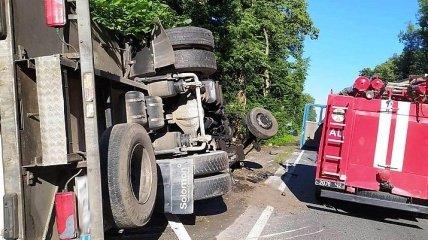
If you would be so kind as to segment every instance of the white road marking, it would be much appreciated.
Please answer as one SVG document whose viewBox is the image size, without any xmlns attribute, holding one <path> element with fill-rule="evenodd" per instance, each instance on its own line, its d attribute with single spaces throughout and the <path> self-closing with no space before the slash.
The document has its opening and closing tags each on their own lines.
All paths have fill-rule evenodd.
<svg viewBox="0 0 428 240">
<path fill-rule="evenodd" d="M 247 240 L 257 240 L 260 236 L 272 213 L 274 209 L 272 206 L 267 206 L 265 210 L 264 210 L 255 224 L 248 235 L 246 239 Z"/>
<path fill-rule="evenodd" d="M 393 149 L 391 163 L 391 170 L 396 171 L 402 171 L 407 138 L 409 121 L 410 106 L 410 102 L 399 102 L 398 107 L 396 124 L 394 140 L 393 145 Z"/>
<path fill-rule="evenodd" d="M 184 226 L 176 215 L 170 214 L 165 214 L 166 217 L 170 226 L 178 238 L 180 240 L 191 240 L 191 238 Z"/>
<path fill-rule="evenodd" d="M 253 223 L 255 223 L 257 219 L 260 215 L 263 210 L 258 207 L 254 206 L 249 206 L 239 217 L 235 219 L 235 221 L 224 230 L 216 236 L 216 239 L 221 240 L 244 239 L 246 238 L 248 233 L 251 231 Z"/>
<path fill-rule="evenodd" d="M 387 100 L 382 100 L 381 105 L 379 116 L 379 122 L 377 135 L 376 142 L 375 154 L 374 158 L 373 167 L 378 168 L 382 168 L 379 166 L 386 166 L 387 149 L 388 150 L 390 131 L 391 130 L 392 112 L 386 110 L 390 108 L 389 104 L 393 103 Z"/>
<path fill-rule="evenodd" d="M 269 234 L 265 235 L 259 237 L 261 238 L 268 238 L 273 237 L 284 234 L 289 233 L 290 233 L 302 230 L 310 227 L 308 226 L 304 227 L 302 227 L 297 229 L 284 231 L 282 232 L 271 234 Z"/>
<path fill-rule="evenodd" d="M 287 184 L 291 177 L 293 172 L 294 172 L 295 168 L 296 165 L 299 164 L 300 161 L 305 151 L 303 150 L 302 150 L 296 159 L 293 163 L 293 168 L 290 169 L 290 171 L 286 172 L 288 174 L 281 183 L 279 187 L 278 188 L 279 191 L 284 192 L 286 188 L 286 184 Z"/>
<path fill-rule="evenodd" d="M 282 182 L 281 178 L 285 173 L 286 172 L 284 168 L 285 167 L 280 166 L 277 170 L 274 175 L 269 177 L 265 182 L 265 184 L 271 184 L 278 183 Z M 297 152 L 293 152 L 291 156 L 290 157 L 298 155 Z"/>
</svg>

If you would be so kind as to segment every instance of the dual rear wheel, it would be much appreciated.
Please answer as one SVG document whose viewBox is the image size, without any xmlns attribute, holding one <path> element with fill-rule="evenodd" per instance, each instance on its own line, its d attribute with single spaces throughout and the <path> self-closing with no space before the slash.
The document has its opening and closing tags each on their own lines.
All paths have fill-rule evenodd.
<svg viewBox="0 0 428 240">
<path fill-rule="evenodd" d="M 134 228 L 144 226 L 150 219 L 154 209 L 156 197 L 158 180 L 156 162 L 155 156 L 151 140 L 146 130 L 139 124 L 132 123 L 130 124 L 118 124 L 107 130 L 103 133 L 100 143 L 101 161 L 103 184 L 104 211 L 107 219 L 111 221 L 114 226 L 118 228 Z M 200 200 L 207 199 L 223 195 L 230 191 L 232 184 L 231 177 L 229 173 L 223 171 L 228 169 L 228 160 L 227 153 L 222 151 L 214 151 L 214 152 L 192 155 L 187 157 L 193 159 L 195 180 L 194 181 L 194 200 Z M 158 161 L 175 161 L 173 159 Z"/>
</svg>

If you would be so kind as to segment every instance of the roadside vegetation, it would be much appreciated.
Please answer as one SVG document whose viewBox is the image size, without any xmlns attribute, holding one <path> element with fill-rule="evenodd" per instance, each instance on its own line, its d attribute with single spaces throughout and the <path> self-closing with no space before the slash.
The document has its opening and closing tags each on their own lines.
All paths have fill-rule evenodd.
<svg viewBox="0 0 428 240">
<path fill-rule="evenodd" d="M 398 37 L 400 42 L 403 43 L 404 47 L 402 53 L 393 55 L 385 62 L 374 67 L 373 69 L 369 68 L 365 68 L 360 71 L 360 75 L 369 76 L 377 75 L 383 79 L 392 82 L 396 82 L 405 79 L 410 75 L 420 75 L 428 73 L 428 0 L 419 0 L 419 10 L 417 16 L 417 23 L 409 23 L 406 29 L 400 33 Z"/>
<path fill-rule="evenodd" d="M 304 104 L 315 101 L 310 95 L 302 93 L 309 63 L 308 59 L 303 57 L 304 41 L 307 36 L 313 39 L 318 37 L 318 30 L 314 25 L 307 11 L 307 0 L 166 0 L 162 1 L 150 0 L 131 1 L 127 0 L 91 0 L 93 19 L 111 30 L 115 31 L 123 36 L 129 36 L 141 39 L 150 32 L 154 19 L 159 19 L 166 28 L 187 25 L 199 26 L 209 29 L 213 32 L 216 42 L 216 54 L 218 66 L 218 72 L 212 77 L 222 82 L 227 104 L 226 110 L 231 116 L 239 118 L 245 116 L 246 112 L 253 107 L 258 106 L 264 107 L 272 111 L 279 123 L 279 132 L 275 138 L 269 141 L 273 144 L 284 144 L 295 138 L 289 136 L 294 131 L 300 129 Z"/>
</svg>

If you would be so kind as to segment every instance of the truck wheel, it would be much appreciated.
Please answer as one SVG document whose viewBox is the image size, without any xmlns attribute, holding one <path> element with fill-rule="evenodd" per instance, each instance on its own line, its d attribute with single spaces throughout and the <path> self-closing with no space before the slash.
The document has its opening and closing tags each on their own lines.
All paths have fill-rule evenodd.
<svg viewBox="0 0 428 240">
<path fill-rule="evenodd" d="M 408 202 L 408 198 L 403 196 L 395 195 L 390 193 L 377 191 L 373 191 L 361 190 L 363 191 L 358 191 L 357 194 L 358 195 L 366 197 L 373 198 L 390 201 L 402 203 L 406 203 Z"/>
<path fill-rule="evenodd" d="M 207 177 L 199 178 L 194 179 L 194 200 L 199 200 L 208 199 L 223 195 L 230 191 L 232 186 L 232 181 L 231 177 L 229 173 L 222 173 L 217 175 Z"/>
<path fill-rule="evenodd" d="M 178 50 L 174 51 L 175 55 L 175 69 L 181 72 L 192 72 L 200 74 L 204 77 L 211 75 L 216 72 L 217 68 L 215 56 L 213 52 L 205 50 L 191 49 L 184 50 Z"/>
<path fill-rule="evenodd" d="M 268 139 L 272 137 L 277 133 L 278 129 L 278 124 L 276 119 L 269 110 L 257 107 L 251 110 L 247 115 L 246 119 L 246 123 L 249 131 L 256 137 L 263 140 Z"/>
<path fill-rule="evenodd" d="M 172 45 L 174 49 L 187 49 L 192 48 L 205 49 L 211 51 L 214 49 L 214 38 L 212 33 L 210 30 L 202 28 L 189 26 L 191 27 L 180 27 L 168 29 L 165 30 Z"/>
<path fill-rule="evenodd" d="M 152 214 L 156 197 L 157 185 L 157 173 L 155 157 L 151 141 L 147 132 L 140 124 L 119 124 L 114 126 L 111 130 L 108 147 L 107 162 L 107 181 L 110 210 L 115 223 L 118 228 L 133 228 L 145 225 L 149 220 Z"/>
<path fill-rule="evenodd" d="M 222 151 L 216 151 L 208 153 L 193 155 L 186 157 L 187 158 L 193 158 L 194 162 L 194 175 L 196 176 L 200 176 L 207 175 L 220 172 L 224 170 L 228 169 L 229 165 L 228 160 L 228 155 L 226 152 Z"/>
</svg>

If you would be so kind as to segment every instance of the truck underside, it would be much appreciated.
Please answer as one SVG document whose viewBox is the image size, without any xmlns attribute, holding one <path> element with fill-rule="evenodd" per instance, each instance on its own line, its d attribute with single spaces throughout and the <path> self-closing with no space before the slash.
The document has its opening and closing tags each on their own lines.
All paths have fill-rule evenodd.
<svg viewBox="0 0 428 240">
<path fill-rule="evenodd" d="M 214 54 L 214 40 L 207 29 L 189 27 L 164 30 L 160 23 L 156 24 L 149 45 L 137 46 L 91 22 L 88 1 L 79 0 L 65 4 L 68 22 L 62 28 L 51 28 L 45 25 L 45 1 L 5 0 L 3 18 L 6 28 L 6 37 L 0 43 L 1 84 L 0 88 L 5 198 L 5 221 L 4 238 L 9 239 L 67 239 L 85 235 L 95 239 L 103 239 L 105 230 L 111 228 L 134 228 L 145 225 L 149 220 L 156 204 L 162 212 L 178 214 L 192 214 L 194 201 L 221 196 L 231 189 L 230 163 L 244 159 L 243 148 L 253 142 L 273 136 L 278 128 L 276 121 L 268 111 L 256 107 L 248 116 L 249 138 L 245 143 L 236 145 L 232 140 L 231 131 L 224 109 L 221 83 L 209 78 L 217 69 Z"/>
</svg>

